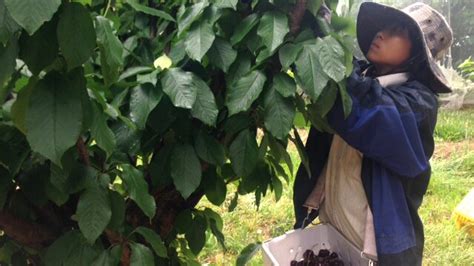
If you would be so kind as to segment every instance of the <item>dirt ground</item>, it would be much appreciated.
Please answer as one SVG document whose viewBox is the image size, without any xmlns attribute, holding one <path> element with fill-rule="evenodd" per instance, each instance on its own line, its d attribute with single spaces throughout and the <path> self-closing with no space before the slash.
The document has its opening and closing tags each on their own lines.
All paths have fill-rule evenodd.
<svg viewBox="0 0 474 266">
<path fill-rule="evenodd" d="M 463 150 L 469 150 L 474 151 L 474 140 L 463 140 L 465 141 L 455 142 L 440 142 L 436 143 L 435 148 L 434 154 L 432 158 L 433 159 L 446 159 L 450 158 L 453 154 L 454 153 L 459 152 Z"/>
</svg>

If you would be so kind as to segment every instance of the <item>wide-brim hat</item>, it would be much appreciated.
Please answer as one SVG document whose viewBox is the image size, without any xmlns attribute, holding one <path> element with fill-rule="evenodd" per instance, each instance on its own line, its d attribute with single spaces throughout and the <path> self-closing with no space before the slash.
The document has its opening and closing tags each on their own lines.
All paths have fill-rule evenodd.
<svg viewBox="0 0 474 266">
<path fill-rule="evenodd" d="M 402 23 L 420 37 L 417 41 L 421 42 L 422 52 L 425 57 L 429 67 L 429 71 L 433 81 L 430 85 L 432 90 L 438 93 L 447 93 L 451 92 L 449 84 L 442 72 L 441 68 L 437 65 L 436 60 L 441 58 L 451 45 L 453 40 L 453 34 L 449 25 L 441 14 L 430 6 L 423 3 L 415 3 L 401 10 L 385 5 L 370 2 L 366 2 L 361 4 L 357 19 L 357 38 L 361 51 L 366 55 L 375 36 L 378 32 L 388 26 L 392 25 L 396 22 Z"/>
</svg>

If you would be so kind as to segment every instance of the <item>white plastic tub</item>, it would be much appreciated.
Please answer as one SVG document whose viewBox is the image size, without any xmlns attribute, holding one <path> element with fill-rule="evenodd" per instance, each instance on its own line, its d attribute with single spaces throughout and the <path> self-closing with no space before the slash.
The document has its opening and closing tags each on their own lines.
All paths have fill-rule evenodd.
<svg viewBox="0 0 474 266">
<path fill-rule="evenodd" d="M 263 243 L 262 247 L 263 249 L 264 265 L 285 266 L 289 266 L 291 261 L 295 259 L 298 261 L 302 259 L 303 254 L 307 249 L 311 249 L 317 254 L 320 249 L 328 249 L 333 252 L 337 253 L 346 266 L 373 265 L 370 260 L 362 256 L 362 252 L 347 240 L 334 228 L 328 224 L 321 224 L 303 229 L 292 230 L 283 235 L 277 237 Z"/>
</svg>

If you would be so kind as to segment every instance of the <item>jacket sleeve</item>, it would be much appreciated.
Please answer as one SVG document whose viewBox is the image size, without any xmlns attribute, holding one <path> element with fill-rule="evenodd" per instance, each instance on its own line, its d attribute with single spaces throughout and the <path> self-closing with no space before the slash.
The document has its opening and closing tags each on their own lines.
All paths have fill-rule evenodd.
<svg viewBox="0 0 474 266">
<path fill-rule="evenodd" d="M 436 121 L 437 105 L 437 99 L 433 92 L 417 81 L 407 82 L 399 86 L 385 88 L 375 79 L 361 76 L 359 65 L 355 63 L 354 70 L 347 82 L 347 90 L 352 100 L 352 112 L 345 120 L 341 98 L 340 97 L 328 115 L 328 122 L 336 132 L 349 144 L 360 151 L 366 156 L 378 162 L 394 172 L 407 177 L 415 177 L 428 170 L 432 149 L 433 132 Z"/>
</svg>

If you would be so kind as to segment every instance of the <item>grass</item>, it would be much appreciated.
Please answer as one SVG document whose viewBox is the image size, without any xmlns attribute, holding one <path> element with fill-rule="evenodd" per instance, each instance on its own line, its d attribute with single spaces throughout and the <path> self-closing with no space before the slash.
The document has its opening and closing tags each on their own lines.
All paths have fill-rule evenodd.
<svg viewBox="0 0 474 266">
<path fill-rule="evenodd" d="M 469 110 L 451 111 L 444 110 L 440 112 L 435 133 L 436 149 L 432 162 L 433 172 L 429 187 L 420 211 L 425 227 L 425 242 L 424 265 L 471 265 L 474 261 L 474 239 L 455 227 L 452 212 L 456 206 L 474 185 L 474 109 Z M 227 208 L 233 195 L 232 191 L 228 191 L 228 198 L 222 207 L 215 207 L 205 200 L 197 207 L 210 207 L 221 214 L 224 220 L 224 232 L 228 249 L 225 253 L 212 236 L 199 257 L 199 261 L 204 264 L 215 265 L 234 265 L 238 255 L 243 248 L 251 243 L 270 239 L 292 229 L 294 217 L 292 203 L 292 184 L 284 184 L 284 192 L 280 201 L 275 202 L 274 195 L 270 194 L 262 200 L 259 212 L 255 207 L 253 194 L 239 197 L 238 207 L 232 212 L 228 212 Z M 259 251 L 250 261 L 248 265 L 263 265 L 262 255 Z M 299 164 L 298 154 L 294 148 L 290 147 L 289 151 L 295 166 Z"/>
<path fill-rule="evenodd" d="M 437 142 L 446 141 L 458 141 L 470 139 L 474 139 L 474 112 L 471 110 L 464 110 L 454 111 L 442 110 L 438 116 L 438 122 L 435 131 L 435 138 Z"/>
</svg>

